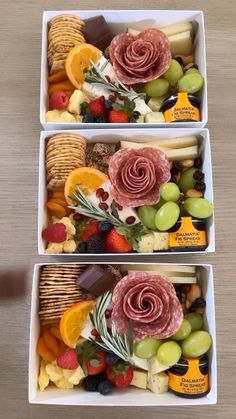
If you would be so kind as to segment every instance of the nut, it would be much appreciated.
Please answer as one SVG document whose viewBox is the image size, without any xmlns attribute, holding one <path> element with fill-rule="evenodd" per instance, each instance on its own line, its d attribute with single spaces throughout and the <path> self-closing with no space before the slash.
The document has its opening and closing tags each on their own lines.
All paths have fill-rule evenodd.
<svg viewBox="0 0 236 419">
<path fill-rule="evenodd" d="M 194 160 L 190 159 L 185 160 L 181 161 L 182 165 L 184 168 L 188 168 L 193 167 L 194 163 Z"/>
<path fill-rule="evenodd" d="M 187 302 L 193 303 L 197 298 L 201 297 L 201 287 L 197 284 L 192 284 L 190 292 L 187 294 L 187 298 L 186 305 L 187 307 Z"/>
<path fill-rule="evenodd" d="M 171 170 L 173 166 L 173 161 L 169 161 L 169 169 Z"/>
<path fill-rule="evenodd" d="M 192 197 L 196 198 L 199 198 L 203 196 L 202 192 L 192 188 L 192 189 L 187 190 L 186 195 L 187 197 L 194 198 Z"/>
</svg>

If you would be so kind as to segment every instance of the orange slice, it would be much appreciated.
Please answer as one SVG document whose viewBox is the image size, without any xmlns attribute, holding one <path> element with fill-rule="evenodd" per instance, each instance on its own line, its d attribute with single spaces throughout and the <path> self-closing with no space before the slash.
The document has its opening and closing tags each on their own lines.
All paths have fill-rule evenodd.
<svg viewBox="0 0 236 419">
<path fill-rule="evenodd" d="M 81 167 L 73 170 L 69 175 L 65 183 L 64 193 L 66 201 L 72 206 L 75 202 L 73 199 L 74 194 L 77 184 L 81 188 L 85 195 L 88 195 L 92 193 L 102 185 L 108 179 L 107 175 L 97 169 L 93 167 Z"/>
<path fill-rule="evenodd" d="M 85 326 L 88 316 L 90 312 L 93 308 L 95 304 L 95 300 L 88 300 L 86 301 L 82 301 L 74 305 L 65 312 L 62 317 L 60 323 L 60 332 L 62 339 L 65 344 L 71 348 L 75 348 L 80 336 L 81 332 Z"/>
<path fill-rule="evenodd" d="M 86 70 L 92 67 L 93 63 L 97 62 L 100 57 L 102 56 L 102 52 L 94 46 L 88 43 L 84 43 L 76 46 L 70 50 L 67 56 L 65 64 L 65 69 L 68 77 L 71 82 L 75 87 L 79 89 L 84 81 L 85 77 Z"/>
</svg>

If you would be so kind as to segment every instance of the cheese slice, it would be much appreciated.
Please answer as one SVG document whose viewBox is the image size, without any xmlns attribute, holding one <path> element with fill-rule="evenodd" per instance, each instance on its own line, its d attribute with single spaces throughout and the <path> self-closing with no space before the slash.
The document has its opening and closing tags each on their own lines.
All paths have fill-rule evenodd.
<svg viewBox="0 0 236 419">
<path fill-rule="evenodd" d="M 181 276 L 182 274 L 183 273 L 188 273 L 194 275 L 196 272 L 196 266 L 186 265 L 166 264 L 168 265 L 162 264 L 141 264 L 137 265 L 133 264 L 123 264 L 125 265 L 121 265 L 121 272 L 132 271 L 146 271 L 151 272 L 155 271 L 162 272 L 176 272 L 180 273 Z"/>
<path fill-rule="evenodd" d="M 149 143 L 138 143 L 126 141 L 120 141 L 121 148 L 128 148 L 137 149 L 135 150 L 145 147 L 153 147 L 158 149 L 164 152 L 169 160 L 178 160 L 195 159 L 198 155 L 198 147 L 197 145 L 189 147 L 172 149 L 165 147 L 161 146 L 157 146 Z"/>
<path fill-rule="evenodd" d="M 169 37 L 170 47 L 172 55 L 172 56 L 177 55 L 183 55 L 187 56 L 191 54 L 193 50 L 192 39 L 190 31 L 186 31 L 181 33 L 170 36 Z"/>
<path fill-rule="evenodd" d="M 181 23 L 176 23 L 165 26 L 160 28 L 160 30 L 164 32 L 168 37 L 173 35 L 192 30 L 192 23 L 190 22 L 179 22 Z"/>
<path fill-rule="evenodd" d="M 148 142 L 147 144 L 153 145 L 166 147 L 168 148 L 175 149 L 189 147 L 199 144 L 196 136 L 194 135 L 190 135 L 188 136 L 172 138 L 165 138 L 159 139 L 152 141 Z"/>
<path fill-rule="evenodd" d="M 137 36 L 140 32 L 141 31 L 132 28 L 128 28 L 127 31 L 129 33 L 135 36 Z"/>
<path fill-rule="evenodd" d="M 148 373 L 147 386 L 148 389 L 157 394 L 161 394 L 168 391 L 168 386 L 169 378 L 167 374 L 163 372 L 153 375 L 150 373 Z"/>
</svg>

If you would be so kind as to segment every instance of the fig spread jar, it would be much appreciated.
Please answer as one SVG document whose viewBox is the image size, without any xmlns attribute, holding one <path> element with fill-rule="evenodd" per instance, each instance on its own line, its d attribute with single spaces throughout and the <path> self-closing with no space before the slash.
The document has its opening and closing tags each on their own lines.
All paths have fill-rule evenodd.
<svg viewBox="0 0 236 419">
<path fill-rule="evenodd" d="M 199 358 L 189 359 L 181 357 L 177 364 L 170 368 L 168 373 L 169 377 L 169 390 L 173 392 L 177 395 L 181 397 L 188 398 L 197 398 L 204 397 L 209 391 L 209 375 L 208 358 L 205 354 L 204 356 Z"/>
<path fill-rule="evenodd" d="M 195 122 L 200 121 L 200 100 L 196 97 L 192 95 L 185 92 L 181 92 L 176 95 L 173 95 L 165 99 L 163 102 L 160 110 L 162 111 L 164 116 L 165 122 L 188 122 L 193 121 Z"/>
</svg>

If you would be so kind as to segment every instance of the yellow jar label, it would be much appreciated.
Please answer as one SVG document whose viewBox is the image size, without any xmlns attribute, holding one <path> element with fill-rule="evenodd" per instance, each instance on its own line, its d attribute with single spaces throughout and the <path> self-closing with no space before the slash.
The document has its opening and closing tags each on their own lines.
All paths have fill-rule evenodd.
<svg viewBox="0 0 236 419">
<path fill-rule="evenodd" d="M 176 231 L 174 232 L 170 232 L 168 236 L 169 248 L 174 247 L 184 247 L 199 246 L 203 246 L 207 244 L 206 233 L 206 231 L 200 231 L 195 228 L 192 222 L 192 218 L 190 217 L 181 217 L 181 224 L 180 228 Z"/>
<path fill-rule="evenodd" d="M 169 388 L 174 391 L 179 393 L 186 394 L 195 395 L 204 393 L 208 391 L 209 387 L 209 379 L 208 374 L 202 374 L 199 368 L 199 359 L 189 359 L 188 362 L 189 364 L 187 372 L 183 375 L 180 376 L 168 371 L 169 379 Z"/>
<path fill-rule="evenodd" d="M 164 111 L 164 117 L 166 122 L 172 122 L 180 120 L 187 120 L 200 121 L 200 112 L 198 108 L 191 104 L 188 97 L 188 93 L 184 92 L 180 92 L 182 93 L 178 93 L 178 98 L 174 106 L 171 108 Z"/>
</svg>

